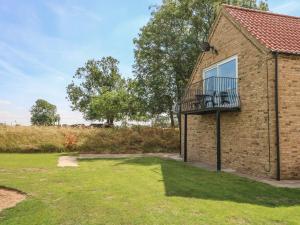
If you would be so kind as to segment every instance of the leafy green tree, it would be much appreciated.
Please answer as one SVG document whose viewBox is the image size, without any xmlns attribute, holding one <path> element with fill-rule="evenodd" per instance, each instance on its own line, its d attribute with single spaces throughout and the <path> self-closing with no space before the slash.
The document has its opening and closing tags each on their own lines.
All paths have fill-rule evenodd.
<svg viewBox="0 0 300 225">
<path fill-rule="evenodd" d="M 174 126 L 173 105 L 181 99 L 182 92 L 191 74 L 197 59 L 201 50 L 201 43 L 207 39 L 210 28 L 215 18 L 218 9 L 221 3 L 227 3 L 252 8 L 263 7 L 267 10 L 267 5 L 264 1 L 257 5 L 255 0 L 214 0 L 164 0 L 161 6 L 155 6 L 152 12 L 152 16 L 150 20 L 145 26 L 141 28 L 139 35 L 134 41 L 135 47 L 135 58 L 134 71 L 136 79 L 141 90 L 142 98 L 146 104 L 149 113 L 154 116 L 163 113 L 169 114 L 172 126 Z"/>
<path fill-rule="evenodd" d="M 38 126 L 42 125 L 45 126 L 49 126 L 57 124 L 59 124 L 60 120 L 60 117 L 58 113 L 57 115 L 57 107 L 54 105 L 42 99 L 38 99 L 32 107 L 30 111 L 31 113 L 31 123 L 34 125 L 38 125 Z"/>
<path fill-rule="evenodd" d="M 100 95 L 92 97 L 89 109 L 88 116 L 93 118 L 102 119 L 106 119 L 108 124 L 113 124 L 114 121 L 124 119 L 128 110 L 128 95 L 127 90 L 123 88 L 124 89 L 117 90 L 107 91 L 103 93 Z"/>
<path fill-rule="evenodd" d="M 223 3 L 231 5 L 241 6 L 242 7 L 249 8 L 253 8 L 267 11 L 268 9 L 269 11 L 267 0 L 261 0 L 257 2 L 256 0 L 218 0 L 220 1 L 216 1 L 219 5 Z"/>
<path fill-rule="evenodd" d="M 90 60 L 82 67 L 78 68 L 74 76 L 73 75 L 74 80 L 68 85 L 67 90 L 68 98 L 72 105 L 72 110 L 78 110 L 83 113 L 84 117 L 89 120 L 100 120 L 98 121 L 106 120 L 107 123 L 112 123 L 116 120 L 123 118 L 125 114 L 125 105 L 127 104 L 126 93 L 126 82 L 120 75 L 118 67 L 119 61 L 111 57 L 104 57 L 100 60 Z"/>
<path fill-rule="evenodd" d="M 134 71 L 139 84 L 143 90 L 142 93 L 147 103 L 147 107 L 150 114 L 154 116 L 165 112 L 169 114 L 172 126 L 174 125 L 174 122 L 172 109 L 174 104 L 180 96 L 180 92 L 185 85 L 194 65 L 195 58 L 198 56 L 201 42 L 205 38 L 201 32 L 201 29 L 196 29 L 196 27 L 204 27 L 204 20 L 188 20 L 190 7 L 177 1 L 164 1 L 162 6 L 154 8 L 151 19 L 146 26 L 142 28 L 138 38 L 134 40 L 135 46 L 135 60 Z M 204 15 L 201 11 L 197 13 Z"/>
<path fill-rule="evenodd" d="M 138 83 L 136 79 L 128 79 L 127 82 L 128 103 L 127 108 L 127 117 L 133 120 L 138 121 L 145 121 L 150 119 L 151 117 L 148 112 L 146 101 L 141 93 L 143 90 L 139 84 Z"/>
</svg>

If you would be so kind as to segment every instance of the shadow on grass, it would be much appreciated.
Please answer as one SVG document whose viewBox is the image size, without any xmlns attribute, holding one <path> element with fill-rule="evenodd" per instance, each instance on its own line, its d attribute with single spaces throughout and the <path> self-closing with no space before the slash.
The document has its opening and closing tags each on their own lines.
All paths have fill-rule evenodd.
<svg viewBox="0 0 300 225">
<path fill-rule="evenodd" d="M 253 204 L 270 207 L 293 206 L 300 205 L 300 189 L 277 188 L 272 186 L 236 176 L 231 174 L 206 171 L 177 161 L 160 159 L 160 158 L 128 158 L 126 159 L 110 159 L 113 160 L 119 160 L 116 166 L 124 164 L 131 165 L 147 166 L 156 165 L 160 165 L 164 183 L 166 196 L 174 196 L 190 198 L 195 198 L 220 201 L 229 201 L 239 203 Z"/>
</svg>

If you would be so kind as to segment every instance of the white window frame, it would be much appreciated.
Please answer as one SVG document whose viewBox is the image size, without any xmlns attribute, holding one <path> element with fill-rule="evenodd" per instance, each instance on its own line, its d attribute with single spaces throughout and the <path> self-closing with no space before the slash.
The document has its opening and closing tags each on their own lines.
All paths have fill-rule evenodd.
<svg viewBox="0 0 300 225">
<path fill-rule="evenodd" d="M 203 72 L 202 77 L 204 81 L 205 77 L 205 72 L 206 72 L 212 69 L 217 68 L 217 77 L 220 77 L 219 72 L 219 66 L 221 66 L 221 65 L 226 63 L 234 59 L 236 60 L 236 77 L 234 78 L 238 78 L 238 57 L 239 56 L 235 55 L 231 57 L 230 57 L 215 64 L 211 65 L 211 66 L 204 69 Z"/>
</svg>

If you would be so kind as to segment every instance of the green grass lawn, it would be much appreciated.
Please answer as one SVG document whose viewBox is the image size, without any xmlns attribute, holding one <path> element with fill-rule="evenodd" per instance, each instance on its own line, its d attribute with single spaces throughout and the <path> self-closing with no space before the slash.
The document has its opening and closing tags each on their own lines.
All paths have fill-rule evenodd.
<svg viewBox="0 0 300 225">
<path fill-rule="evenodd" d="M 0 185 L 18 189 L 27 193 L 29 197 L 14 208 L 6 210 L 0 213 L 0 224 L 15 225 L 41 225 L 45 224 L 68 225 L 111 224 L 188 224 L 211 224 L 215 225 L 228 224 L 300 224 L 300 190 L 294 189 L 275 188 L 268 185 L 255 182 L 229 174 L 209 172 L 174 161 L 155 158 L 81 160 L 78 168 L 56 168 L 58 154 L 0 154 Z"/>
</svg>

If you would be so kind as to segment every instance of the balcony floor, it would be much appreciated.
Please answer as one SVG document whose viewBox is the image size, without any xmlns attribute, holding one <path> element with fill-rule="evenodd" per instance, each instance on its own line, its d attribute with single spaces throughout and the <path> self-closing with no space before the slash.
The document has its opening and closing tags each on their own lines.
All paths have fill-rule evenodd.
<svg viewBox="0 0 300 225">
<path fill-rule="evenodd" d="M 239 106 L 235 106 L 233 107 L 213 107 L 198 109 L 187 111 L 181 111 L 182 114 L 191 114 L 195 115 L 210 114 L 214 113 L 218 111 L 223 112 L 237 112 L 241 110 Z"/>
</svg>

